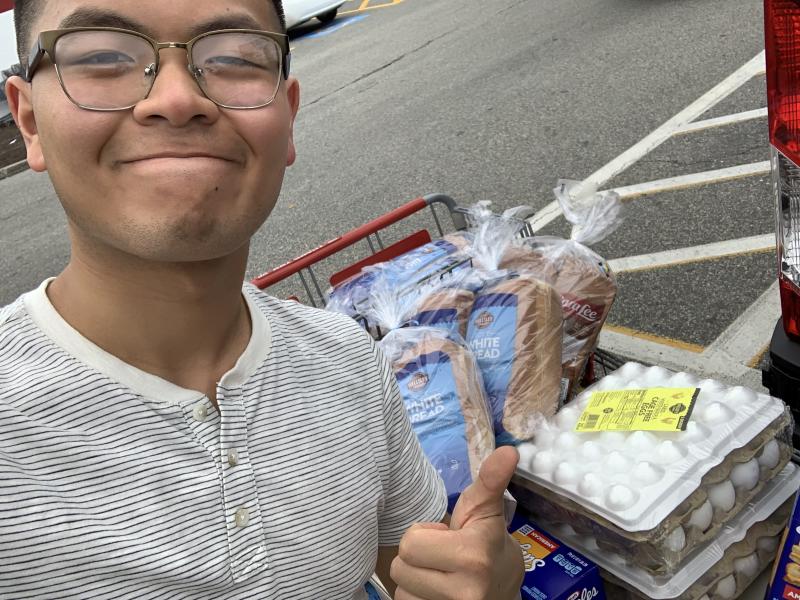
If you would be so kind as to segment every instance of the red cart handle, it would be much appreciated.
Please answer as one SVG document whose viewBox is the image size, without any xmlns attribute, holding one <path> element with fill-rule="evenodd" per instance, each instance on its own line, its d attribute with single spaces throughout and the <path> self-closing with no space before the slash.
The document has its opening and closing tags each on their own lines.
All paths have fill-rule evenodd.
<svg viewBox="0 0 800 600">
<path fill-rule="evenodd" d="M 441 194 L 433 194 L 417 198 L 385 214 L 338 237 L 333 239 L 310 251 L 284 264 L 253 279 L 252 283 L 261 289 L 269 287 L 315 264 L 389 226 L 435 203 L 442 203 L 446 205 L 454 218 L 454 223 L 459 216 L 463 221 L 463 215 L 456 212 L 456 205 L 454 200 L 448 196 Z"/>
</svg>

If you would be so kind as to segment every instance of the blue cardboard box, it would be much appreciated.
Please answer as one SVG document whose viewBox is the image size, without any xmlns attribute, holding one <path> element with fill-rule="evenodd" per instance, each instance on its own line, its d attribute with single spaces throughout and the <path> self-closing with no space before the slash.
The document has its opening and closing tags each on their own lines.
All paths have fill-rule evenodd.
<svg viewBox="0 0 800 600">
<path fill-rule="evenodd" d="M 800 600 L 800 494 L 796 499 L 792 515 L 784 535 L 781 548 L 773 568 L 772 577 L 766 600 Z"/>
<path fill-rule="evenodd" d="M 605 600 L 605 594 L 598 567 L 581 554 L 572 549 L 528 519 L 518 514 L 512 521 L 509 532 L 519 542 L 522 549 L 525 565 L 525 576 L 521 591 L 522 600 Z"/>
</svg>

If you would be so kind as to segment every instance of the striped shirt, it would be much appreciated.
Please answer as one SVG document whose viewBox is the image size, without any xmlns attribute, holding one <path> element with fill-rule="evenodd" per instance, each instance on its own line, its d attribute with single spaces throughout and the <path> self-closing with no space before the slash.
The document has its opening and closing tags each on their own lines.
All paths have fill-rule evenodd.
<svg viewBox="0 0 800 600">
<path fill-rule="evenodd" d="M 47 298 L 46 283 L 0 310 L 0 599 L 79 599 L 365 599 L 364 585 L 374 570 L 379 545 L 397 545 L 404 531 L 415 521 L 441 521 L 447 507 L 443 484 L 423 454 L 411 428 L 392 373 L 368 336 L 349 318 L 270 298 L 248 284 L 243 287 L 253 326 L 250 342 L 234 368 L 223 376 L 217 387 L 218 411 L 201 392 L 181 388 L 125 363 L 89 342 L 62 319 Z"/>
</svg>

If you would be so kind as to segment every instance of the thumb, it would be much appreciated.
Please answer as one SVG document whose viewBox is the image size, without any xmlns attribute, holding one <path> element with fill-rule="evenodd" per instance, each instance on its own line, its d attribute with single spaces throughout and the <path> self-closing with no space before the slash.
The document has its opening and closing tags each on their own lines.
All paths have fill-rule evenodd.
<svg viewBox="0 0 800 600">
<path fill-rule="evenodd" d="M 518 462 L 519 456 L 517 449 L 508 445 L 495 450 L 483 463 L 476 480 L 464 490 L 455 506 L 451 519 L 450 529 L 461 529 L 467 526 L 472 522 L 491 517 L 504 516 L 504 495 Z"/>
</svg>

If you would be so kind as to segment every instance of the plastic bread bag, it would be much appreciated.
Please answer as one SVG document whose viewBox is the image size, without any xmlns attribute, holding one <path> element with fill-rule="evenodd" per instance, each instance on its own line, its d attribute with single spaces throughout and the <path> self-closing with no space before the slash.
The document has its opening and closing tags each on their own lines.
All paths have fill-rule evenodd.
<svg viewBox="0 0 800 600">
<path fill-rule="evenodd" d="M 367 316 L 389 331 L 378 345 L 392 364 L 404 403 L 414 430 L 425 453 L 444 481 L 449 497 L 459 494 L 475 479 L 482 461 L 494 450 L 494 436 L 483 386 L 472 354 L 460 336 L 438 328 L 426 327 L 403 327 L 405 316 L 415 301 L 413 297 L 399 295 L 382 279 L 373 288 L 372 308 Z"/>
<path fill-rule="evenodd" d="M 412 250 L 393 259 L 370 266 L 328 290 L 326 309 L 353 317 L 362 314 L 367 308 L 372 287 L 379 275 L 399 288 L 405 288 L 425 279 L 438 271 L 464 262 L 464 257 L 453 256 L 460 251 L 457 246 L 445 240 L 435 240 Z"/>
<path fill-rule="evenodd" d="M 562 317 L 560 298 L 551 286 L 532 276 L 506 274 L 481 290 L 475 299 L 467 326 L 467 343 L 475 355 L 482 375 L 491 410 L 498 445 L 514 444 L 531 438 L 540 420 L 557 412 L 561 389 Z"/>
<path fill-rule="evenodd" d="M 467 335 L 467 325 L 476 294 L 485 285 L 485 279 L 472 268 L 454 270 L 436 278 L 427 285 L 421 288 L 410 312 L 407 316 L 407 321 L 416 326 L 437 327 L 456 334 L 465 340 Z"/>
<path fill-rule="evenodd" d="M 574 223 L 571 239 L 542 236 L 525 239 L 507 248 L 499 264 L 500 268 L 534 273 L 554 286 L 560 295 L 564 314 L 564 336 L 562 364 L 567 390 L 564 401 L 572 397 L 590 355 L 595 349 L 598 335 L 610 311 L 617 292 L 617 282 L 606 261 L 584 244 L 598 242 L 616 229 L 621 221 L 619 197 L 613 191 L 590 195 L 590 200 L 582 199 L 573 202 L 569 193 L 574 182 L 561 182 L 556 191 L 567 218 Z"/>
</svg>

